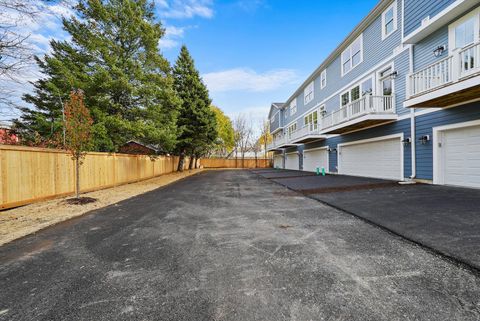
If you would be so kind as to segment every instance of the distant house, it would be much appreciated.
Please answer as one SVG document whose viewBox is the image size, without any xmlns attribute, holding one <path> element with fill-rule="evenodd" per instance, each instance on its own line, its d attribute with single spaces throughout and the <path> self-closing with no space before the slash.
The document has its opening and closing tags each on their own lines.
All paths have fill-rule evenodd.
<svg viewBox="0 0 480 321">
<path fill-rule="evenodd" d="M 0 125 L 0 144 L 15 144 L 19 143 L 20 140 L 18 136 L 7 126 Z"/>
<path fill-rule="evenodd" d="M 154 155 L 165 155 L 166 153 L 162 150 L 159 148 L 152 145 L 144 144 L 140 142 L 132 140 L 126 143 L 119 148 L 119 153 L 127 154 Z"/>
</svg>

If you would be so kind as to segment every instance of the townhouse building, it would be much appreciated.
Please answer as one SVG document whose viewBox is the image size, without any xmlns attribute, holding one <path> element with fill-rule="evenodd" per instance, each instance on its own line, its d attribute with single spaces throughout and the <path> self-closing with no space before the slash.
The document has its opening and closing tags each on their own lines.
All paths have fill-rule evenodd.
<svg viewBox="0 0 480 321">
<path fill-rule="evenodd" d="M 399 180 L 414 179 L 433 183 L 480 188 L 480 0 L 382 0 L 376 6 L 285 102 L 272 104 L 269 115 L 273 143 L 267 148 L 274 153 L 274 167 L 310 171 L 322 168 L 331 173 Z"/>
</svg>

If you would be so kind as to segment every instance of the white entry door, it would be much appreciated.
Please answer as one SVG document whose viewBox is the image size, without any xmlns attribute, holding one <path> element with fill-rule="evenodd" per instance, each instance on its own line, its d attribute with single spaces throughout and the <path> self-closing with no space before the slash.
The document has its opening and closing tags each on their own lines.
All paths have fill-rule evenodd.
<svg viewBox="0 0 480 321">
<path fill-rule="evenodd" d="M 299 155 L 296 153 L 292 153 L 290 154 L 286 154 L 285 167 L 287 169 L 295 170 L 299 170 Z"/>
<path fill-rule="evenodd" d="M 328 152 L 326 148 L 321 149 L 305 150 L 304 153 L 303 170 L 306 171 L 315 172 L 318 167 L 321 171 L 322 167 L 328 172 Z"/>
<path fill-rule="evenodd" d="M 369 177 L 386 179 L 403 180 L 403 148 L 400 135 L 398 137 L 363 141 L 339 145 L 338 166 L 339 174 Z"/>
<path fill-rule="evenodd" d="M 281 155 L 278 155 L 274 156 L 274 168 L 283 168 L 283 156 Z"/>
<path fill-rule="evenodd" d="M 435 183 L 443 184 L 476 188 L 480 188 L 480 125 L 447 130 L 440 132 L 437 144 L 439 153 L 438 154 L 439 160 L 438 164 L 439 168 L 433 168 L 438 171 L 439 180 Z"/>
</svg>

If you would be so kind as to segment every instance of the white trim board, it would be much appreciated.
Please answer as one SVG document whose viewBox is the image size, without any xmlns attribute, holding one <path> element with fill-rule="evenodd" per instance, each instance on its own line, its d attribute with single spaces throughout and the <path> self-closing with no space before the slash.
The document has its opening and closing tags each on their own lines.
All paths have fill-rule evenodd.
<svg viewBox="0 0 480 321">
<path fill-rule="evenodd" d="M 466 122 L 456 123 L 434 127 L 432 128 L 433 136 L 432 140 L 433 148 L 433 184 L 440 184 L 438 185 L 444 184 L 444 180 L 441 172 L 439 171 L 442 169 L 440 165 L 440 154 L 438 142 L 440 133 L 445 131 L 469 127 L 480 126 L 480 120 L 475 120 Z"/>
<path fill-rule="evenodd" d="M 327 149 L 329 148 L 328 144 L 327 146 L 318 147 L 314 148 L 304 149 L 304 152 L 309 152 L 317 150 Z"/>
</svg>

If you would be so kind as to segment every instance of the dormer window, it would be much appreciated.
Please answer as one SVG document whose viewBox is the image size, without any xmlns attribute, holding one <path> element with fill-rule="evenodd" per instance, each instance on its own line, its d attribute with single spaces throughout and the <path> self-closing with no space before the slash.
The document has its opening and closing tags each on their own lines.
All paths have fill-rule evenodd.
<svg viewBox="0 0 480 321">
<path fill-rule="evenodd" d="M 349 72 L 363 61 L 363 35 L 361 35 L 341 54 L 342 66 L 342 77 Z"/>
</svg>

